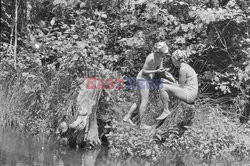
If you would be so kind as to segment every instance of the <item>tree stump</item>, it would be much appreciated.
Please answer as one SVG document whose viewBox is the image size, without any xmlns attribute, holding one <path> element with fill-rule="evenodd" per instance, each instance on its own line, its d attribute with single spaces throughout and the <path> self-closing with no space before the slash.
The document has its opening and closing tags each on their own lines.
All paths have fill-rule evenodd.
<svg viewBox="0 0 250 166">
<path fill-rule="evenodd" d="M 76 140 L 76 144 L 82 144 L 87 143 L 93 145 L 99 145 L 101 142 L 99 138 L 98 128 L 97 121 L 96 113 L 98 108 L 99 101 L 102 91 L 102 89 L 88 89 L 87 86 L 87 80 L 85 80 L 83 84 L 80 87 L 78 97 L 77 96 L 76 108 L 78 112 L 78 116 L 77 119 L 73 123 L 69 125 L 70 128 L 75 129 L 75 132 L 77 136 Z"/>
<path fill-rule="evenodd" d="M 65 121 L 61 123 L 58 128 L 57 133 L 60 133 L 61 139 L 59 142 L 64 139 L 66 138 L 70 146 L 75 146 L 92 145 L 90 146 L 100 145 L 101 143 L 99 136 L 96 113 L 98 108 L 100 97 L 102 93 L 102 89 L 98 89 L 94 88 L 93 89 L 87 88 L 87 79 L 80 85 L 78 95 L 76 99 L 76 109 L 77 115 L 76 120 L 72 122 L 69 126 L 65 125 Z"/>
</svg>

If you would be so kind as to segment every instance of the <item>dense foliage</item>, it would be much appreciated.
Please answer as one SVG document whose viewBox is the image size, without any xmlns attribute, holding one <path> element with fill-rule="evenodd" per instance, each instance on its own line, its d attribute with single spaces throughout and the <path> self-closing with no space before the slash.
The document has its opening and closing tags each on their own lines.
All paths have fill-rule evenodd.
<svg viewBox="0 0 250 166">
<path fill-rule="evenodd" d="M 210 1 L 186 0 L 119 0 L 106 1 L 78 0 L 16 0 L 2 0 L 1 15 L 1 35 L 0 56 L 2 95 L 1 99 L 2 103 L 0 118 L 2 124 L 9 125 L 36 133 L 53 133 L 59 122 L 63 120 L 70 121 L 75 117 L 74 103 L 78 92 L 78 85 L 82 83 L 86 77 L 97 76 L 101 71 L 105 70 L 110 74 L 106 77 L 123 78 L 135 76 L 142 66 L 154 43 L 158 41 L 166 41 L 170 47 L 172 52 L 179 48 L 184 49 L 191 59 L 190 63 L 195 69 L 199 75 L 200 89 L 201 96 L 206 94 L 223 104 L 235 104 L 236 120 L 244 111 L 244 104 L 249 100 L 250 86 L 250 11 L 249 7 L 250 2 L 242 0 L 214 0 Z M 232 121 L 217 112 L 218 108 L 212 108 L 208 119 L 213 120 L 215 116 L 220 124 L 214 127 L 212 121 L 208 122 L 207 126 L 201 122 L 195 124 L 194 128 L 190 128 L 183 136 L 185 149 L 192 149 L 204 157 L 234 152 L 242 143 L 237 137 L 237 133 L 245 130 L 237 130 L 239 124 Z M 121 119 L 121 110 L 114 109 L 115 105 L 134 95 L 132 91 L 112 90 L 106 90 L 103 94 L 98 117 L 107 120 L 113 118 Z M 145 146 L 145 142 L 139 140 L 138 144 L 146 156 L 155 153 L 143 150 L 152 148 L 157 149 L 155 144 Z M 125 137 L 135 135 L 145 140 L 142 134 L 128 128 L 130 135 L 118 133 L 118 140 L 122 140 L 119 136 Z M 14 53 L 17 49 L 17 69 L 15 66 Z M 15 24 L 15 10 L 17 6 L 17 24 Z M 15 34 L 18 44 L 16 48 L 14 44 Z M 205 135 L 210 135 L 204 139 L 196 140 Z M 238 153 L 246 153 L 243 147 Z M 17 33 L 14 32 L 13 26 L 17 26 Z M 134 155 L 133 149 L 127 152 Z M 229 129 L 234 135 L 228 135 Z M 165 66 L 171 65 L 167 60 Z M 120 144 L 124 149 L 127 145 Z M 227 108 L 224 112 L 230 112 Z M 222 128 L 226 125 L 230 128 Z M 120 127 L 116 126 L 118 132 Z"/>
<path fill-rule="evenodd" d="M 248 138 L 250 133 L 249 125 L 242 125 L 237 118 L 237 113 L 234 112 L 235 107 L 230 108 L 225 111 L 222 107 L 212 104 L 212 99 L 206 100 L 207 103 L 199 103 L 193 119 L 192 120 L 192 125 L 185 126 L 185 131 L 183 135 L 180 134 L 180 128 L 176 128 L 176 126 L 170 126 L 167 137 L 161 134 L 158 130 L 152 131 L 144 131 L 137 128 L 132 128 L 128 125 L 123 125 L 118 122 L 114 121 L 111 126 L 106 126 L 112 129 L 110 133 L 107 135 L 110 143 L 110 148 L 113 155 L 123 156 L 132 155 L 154 159 L 165 156 L 170 152 L 181 154 L 190 154 L 195 156 L 204 161 L 210 161 L 216 159 L 220 159 L 228 161 L 234 161 L 235 159 L 244 158 L 245 156 L 249 156 L 250 147 L 250 143 Z"/>
</svg>

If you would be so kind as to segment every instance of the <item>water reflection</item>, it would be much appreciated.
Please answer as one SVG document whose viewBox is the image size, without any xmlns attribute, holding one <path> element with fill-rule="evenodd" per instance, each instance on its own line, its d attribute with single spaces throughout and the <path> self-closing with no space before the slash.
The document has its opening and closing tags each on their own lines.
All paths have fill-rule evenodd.
<svg viewBox="0 0 250 166">
<path fill-rule="evenodd" d="M 60 146 L 51 140 L 47 140 L 42 138 L 38 139 L 35 139 L 27 135 L 18 133 L 11 130 L 10 129 L 6 130 L 0 129 L 0 166 L 163 166 L 167 165 L 174 166 L 185 166 L 204 165 L 202 166 L 211 165 L 235 165 L 235 163 L 216 163 L 218 164 L 201 163 L 197 160 L 194 159 L 187 156 L 183 157 L 177 156 L 167 156 L 163 159 L 158 161 L 152 162 L 145 160 L 141 159 L 129 158 L 123 159 L 114 157 L 109 155 L 107 149 L 89 150 L 79 150 L 71 149 L 67 147 Z M 244 164 L 240 162 L 240 165 L 249 165 L 249 163 Z"/>
<path fill-rule="evenodd" d="M 108 155 L 108 150 L 103 148 L 96 150 L 77 150 L 57 145 L 56 143 L 50 140 L 41 139 L 35 139 L 22 133 L 17 133 L 12 130 L 8 129 L 0 129 L 0 165 L 3 166 L 65 166 L 120 166 L 131 165 L 136 166 L 143 165 L 148 166 L 152 165 L 147 161 L 129 158 L 127 159 L 119 159 Z"/>
</svg>

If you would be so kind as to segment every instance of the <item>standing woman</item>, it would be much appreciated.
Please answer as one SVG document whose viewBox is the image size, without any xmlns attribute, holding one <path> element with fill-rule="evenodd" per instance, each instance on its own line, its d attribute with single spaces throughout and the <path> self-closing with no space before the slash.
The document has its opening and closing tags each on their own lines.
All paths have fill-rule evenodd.
<svg viewBox="0 0 250 166">
<path fill-rule="evenodd" d="M 132 122 L 131 118 L 132 114 L 136 109 L 138 106 L 139 108 L 140 124 L 140 128 L 143 129 L 151 129 L 151 126 L 149 126 L 142 122 L 142 117 L 145 112 L 146 108 L 149 98 L 150 83 L 149 82 L 153 80 L 155 73 L 162 73 L 166 71 L 163 67 L 163 58 L 168 54 L 169 50 L 169 48 L 165 42 L 157 42 L 154 47 L 154 51 L 150 54 L 147 57 L 144 64 L 142 69 L 138 74 L 136 78 L 137 83 L 137 87 L 139 90 L 140 98 L 138 103 L 134 103 L 131 107 L 130 109 L 123 119 L 123 121 L 130 123 L 132 125 L 136 125 Z"/>
<path fill-rule="evenodd" d="M 162 87 L 160 90 L 161 99 L 163 104 L 164 110 L 162 114 L 157 118 L 157 120 L 161 120 L 166 118 L 170 113 L 168 106 L 169 99 L 169 95 L 176 97 L 189 104 L 194 102 L 197 96 L 198 92 L 198 80 L 197 75 L 194 69 L 188 64 L 187 63 L 188 58 L 187 54 L 183 51 L 179 50 L 176 50 L 172 55 L 171 59 L 175 67 L 179 68 L 179 79 L 178 83 L 173 82 L 163 79 Z M 168 72 L 168 76 L 173 78 L 171 74 L 169 73 Z"/>
</svg>

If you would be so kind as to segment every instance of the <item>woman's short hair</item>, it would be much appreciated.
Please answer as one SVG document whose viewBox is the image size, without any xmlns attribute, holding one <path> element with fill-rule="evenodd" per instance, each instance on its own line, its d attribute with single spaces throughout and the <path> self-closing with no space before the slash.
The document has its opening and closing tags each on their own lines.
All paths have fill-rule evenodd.
<svg viewBox="0 0 250 166">
<path fill-rule="evenodd" d="M 157 52 L 168 53 L 169 52 L 169 48 L 167 44 L 164 42 L 157 42 L 154 46 L 154 51 Z"/>
<path fill-rule="evenodd" d="M 172 55 L 172 58 L 176 58 L 175 59 L 180 61 L 187 62 L 188 61 L 188 57 L 190 57 L 185 53 L 186 52 L 181 50 L 177 49 L 179 50 L 174 51 Z"/>
</svg>

